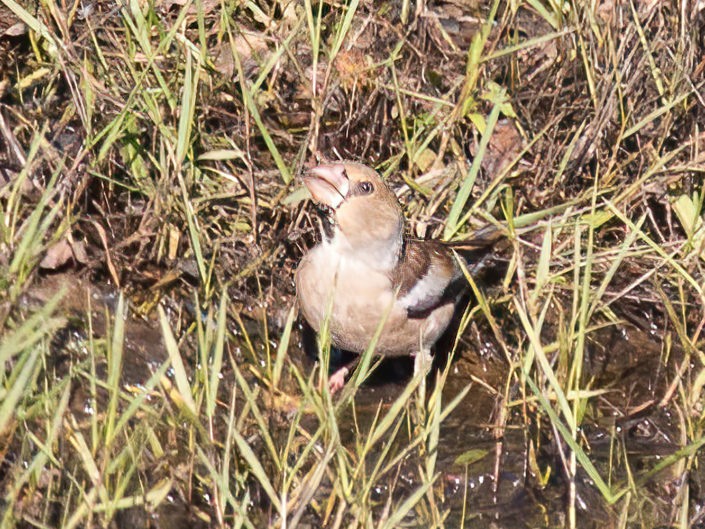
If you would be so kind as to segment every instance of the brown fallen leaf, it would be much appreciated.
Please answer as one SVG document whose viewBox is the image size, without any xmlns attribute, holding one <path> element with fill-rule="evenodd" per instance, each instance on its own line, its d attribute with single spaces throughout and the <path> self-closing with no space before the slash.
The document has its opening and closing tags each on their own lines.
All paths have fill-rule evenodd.
<svg viewBox="0 0 705 529">
<path fill-rule="evenodd" d="M 489 142 L 488 148 L 482 160 L 482 169 L 489 175 L 496 175 L 502 172 L 516 157 L 522 150 L 524 146 L 524 141 L 512 120 L 508 119 L 501 119 L 496 124 Z"/>
<path fill-rule="evenodd" d="M 40 268 L 45 269 L 54 270 L 68 263 L 72 258 L 75 262 L 85 264 L 88 260 L 84 243 L 81 241 L 72 241 L 65 237 L 50 247 L 39 264 Z"/>
</svg>

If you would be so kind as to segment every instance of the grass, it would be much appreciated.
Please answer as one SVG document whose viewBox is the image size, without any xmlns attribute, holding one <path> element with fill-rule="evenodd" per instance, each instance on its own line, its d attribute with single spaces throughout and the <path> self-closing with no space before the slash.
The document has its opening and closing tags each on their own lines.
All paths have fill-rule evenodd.
<svg viewBox="0 0 705 529">
<path fill-rule="evenodd" d="M 452 4 L 284 2 L 60 3 L 49 0 L 31 6 L 3 0 L 0 9 L 0 279 L 0 463 L 1 527 L 166 527 L 178 520 L 192 527 L 518 527 L 696 527 L 703 524 L 702 474 L 705 299 L 703 283 L 705 187 L 702 10 L 687 15 L 676 3 L 493 1 L 474 8 Z M 358 159 L 383 171 L 403 203 L 414 235 L 459 240 L 490 223 L 507 234 L 495 251 L 507 270 L 491 285 L 465 270 L 476 301 L 464 310 L 448 347 L 450 359 L 423 384 L 420 376 L 375 385 L 374 340 L 340 396 L 326 391 L 331 351 L 324 331 L 315 363 L 304 356 L 290 278 L 300 257 L 314 242 L 315 222 L 296 176 L 316 161 L 341 158 Z"/>
</svg>

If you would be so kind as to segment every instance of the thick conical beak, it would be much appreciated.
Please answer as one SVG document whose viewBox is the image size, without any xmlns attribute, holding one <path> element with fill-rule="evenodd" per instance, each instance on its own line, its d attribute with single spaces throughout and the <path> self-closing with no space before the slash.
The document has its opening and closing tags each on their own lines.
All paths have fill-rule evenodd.
<svg viewBox="0 0 705 529">
<path fill-rule="evenodd" d="M 303 180 L 310 192 L 315 202 L 329 207 L 336 210 L 345 199 L 349 189 L 349 181 L 343 164 L 327 164 L 312 168 L 307 174 L 303 176 Z"/>
</svg>

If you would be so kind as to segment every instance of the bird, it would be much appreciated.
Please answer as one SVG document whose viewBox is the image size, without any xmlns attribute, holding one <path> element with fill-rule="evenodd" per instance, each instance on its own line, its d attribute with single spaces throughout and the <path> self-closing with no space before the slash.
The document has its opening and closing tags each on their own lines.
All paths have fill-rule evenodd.
<svg viewBox="0 0 705 529">
<path fill-rule="evenodd" d="M 430 365 L 430 350 L 451 323 L 460 294 L 468 284 L 455 258 L 452 245 L 437 240 L 412 238 L 406 235 L 406 220 L 401 206 L 395 194 L 375 170 L 358 162 L 342 161 L 319 165 L 304 173 L 303 182 L 323 214 L 321 225 L 321 240 L 303 256 L 295 272 L 295 282 L 298 306 L 304 318 L 315 332 L 320 332 L 327 317 L 332 346 L 360 355 L 367 349 L 382 320 L 384 324 L 374 350 L 375 355 L 390 356 L 413 355 L 415 373 Z M 349 368 L 343 367 L 329 378 L 329 387 L 332 393 L 342 388 Z M 479 249 L 489 246 L 496 238 L 495 234 L 462 244 L 463 249 Z"/>
</svg>

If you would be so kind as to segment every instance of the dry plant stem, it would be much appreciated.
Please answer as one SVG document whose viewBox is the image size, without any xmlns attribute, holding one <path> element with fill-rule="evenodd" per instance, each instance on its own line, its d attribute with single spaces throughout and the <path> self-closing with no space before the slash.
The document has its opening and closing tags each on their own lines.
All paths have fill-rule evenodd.
<svg viewBox="0 0 705 529">
<path fill-rule="evenodd" d="M 49 0 L 32 12 L 13 0 L 2 0 L 0 19 L 0 82 L 0 329 L 2 458 L 3 526 L 108 527 L 130 518 L 137 525 L 180 517 L 185 525 L 323 527 L 358 529 L 416 526 L 691 526 L 702 524 L 702 475 L 703 301 L 702 219 L 704 43 L 701 37 L 704 11 L 696 2 L 546 2 L 523 0 L 477 7 L 461 2 L 376 3 L 372 2 L 224 3 L 187 0 L 168 9 L 139 1 L 119 8 L 96 2 L 64 6 Z M 366 375 L 356 372 L 334 401 L 315 387 L 322 374 L 299 350 L 290 281 L 301 254 L 314 243 L 311 210 L 289 178 L 313 159 L 356 159 L 382 169 L 419 235 L 441 233 L 476 144 L 501 89 L 511 94 L 501 106 L 499 119 L 520 131 L 516 141 L 495 128 L 452 237 L 462 240 L 476 224 L 503 225 L 513 239 L 510 248 L 496 248 L 497 264 L 509 268 L 497 282 L 470 281 L 477 304 L 463 317 L 445 395 L 430 390 L 420 399 L 420 380 L 359 388 Z M 85 259 L 44 260 L 58 243 L 85 248 Z M 458 466 L 452 456 L 479 440 L 487 453 L 474 463 Z M 468 380 L 475 382 L 452 412 L 439 405 Z M 497 486 L 505 474 L 522 476 L 518 487 Z M 165 308 L 156 328 L 148 310 L 158 302 Z M 52 298 L 60 281 L 70 289 L 61 302 Z M 116 319 L 117 281 L 126 292 Z M 481 30 L 471 56 L 478 21 L 495 18 Z M 140 306 L 139 318 L 122 309 Z M 241 93 L 231 96 L 234 77 Z"/>
<path fill-rule="evenodd" d="M 501 399 L 496 407 L 497 412 L 493 430 L 493 435 L 495 439 L 495 456 L 493 476 L 493 492 L 496 494 L 498 490 L 500 478 L 501 466 L 504 444 L 502 440 L 506 430 L 507 414 L 507 410 L 504 399 Z"/>
</svg>

